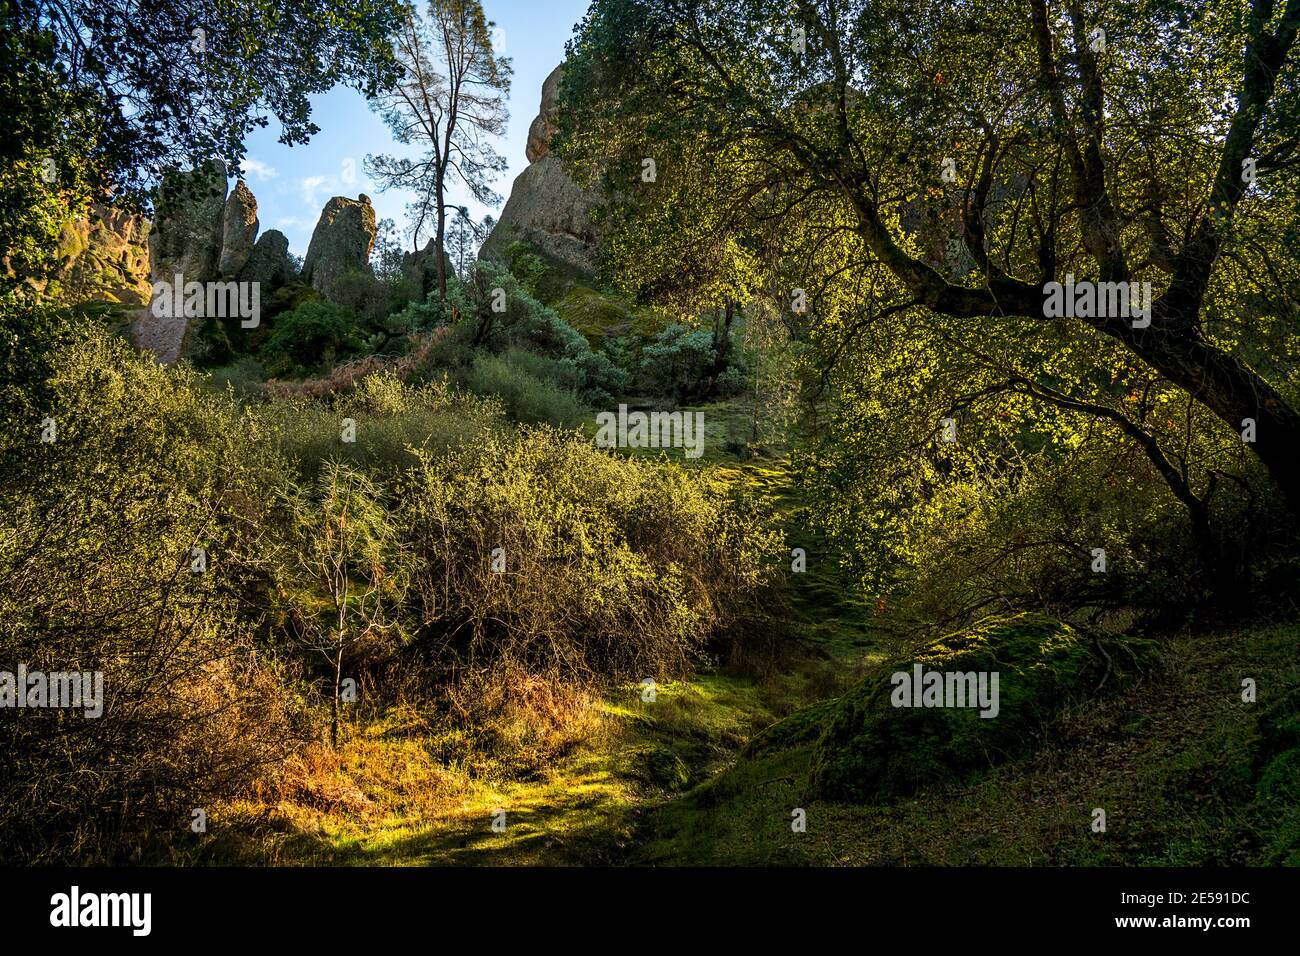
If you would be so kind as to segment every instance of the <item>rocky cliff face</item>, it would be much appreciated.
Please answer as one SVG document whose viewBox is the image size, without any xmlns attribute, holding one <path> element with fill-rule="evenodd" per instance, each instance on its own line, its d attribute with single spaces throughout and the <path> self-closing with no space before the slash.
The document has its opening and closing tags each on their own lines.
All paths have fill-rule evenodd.
<svg viewBox="0 0 1300 956">
<path fill-rule="evenodd" d="M 355 200 L 344 197 L 334 197 L 327 203 L 314 230 L 304 262 L 302 278 L 328 298 L 332 296 L 335 284 L 341 277 L 350 272 L 370 272 L 369 258 L 376 236 L 376 217 L 368 196 L 362 194 Z"/>
<path fill-rule="evenodd" d="M 58 301 L 68 304 L 89 301 L 142 305 L 148 302 L 151 293 L 149 258 L 147 243 L 151 224 L 142 216 L 95 204 L 86 218 L 68 223 L 63 227 L 60 245 L 61 261 L 51 279 L 58 284 Z"/>
<path fill-rule="evenodd" d="M 556 124 L 558 88 L 563 74 L 562 67 L 557 67 L 544 81 L 540 109 L 530 128 L 526 152 L 531 164 L 515 179 L 509 198 L 495 227 L 479 251 L 482 256 L 500 255 L 516 240 L 525 240 L 545 259 L 581 273 L 592 271 L 598 236 L 590 220 L 590 211 L 597 197 L 575 184 L 549 148 Z"/>
</svg>

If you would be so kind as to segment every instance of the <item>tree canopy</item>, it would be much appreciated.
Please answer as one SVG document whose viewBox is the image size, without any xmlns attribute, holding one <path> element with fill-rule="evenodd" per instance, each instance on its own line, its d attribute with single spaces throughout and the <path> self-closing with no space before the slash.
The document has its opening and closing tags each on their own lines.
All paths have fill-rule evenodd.
<svg viewBox="0 0 1300 956">
<path fill-rule="evenodd" d="M 1139 453 L 1187 511 L 1198 536 L 1206 539 L 1214 498 L 1229 484 L 1257 491 L 1261 464 L 1294 513 L 1300 507 L 1299 422 L 1295 392 L 1298 248 L 1296 35 L 1300 3 L 1136 0 L 1107 4 L 1029 0 L 1000 6 L 916 1 L 778 3 L 759 0 L 603 0 L 594 4 L 569 47 L 559 148 L 574 167 L 616 189 L 614 248 L 627 247 L 622 259 L 650 259 L 709 230 L 714 249 L 766 245 L 774 253 L 755 260 L 774 277 L 788 313 L 803 316 L 840 401 L 838 461 L 878 489 L 882 522 L 897 521 L 901 488 L 954 480 L 982 459 L 989 469 L 1050 442 L 1063 449 L 1101 431 Z M 1054 282 L 1151 291 L 1149 322 L 1117 308 L 1087 308 L 1056 316 L 1047 306 Z M 639 157 L 661 157 L 656 183 L 634 179 Z M 958 442 L 943 443 L 944 418 L 956 423 Z M 646 222 L 661 223 L 667 242 L 647 233 Z"/>
</svg>

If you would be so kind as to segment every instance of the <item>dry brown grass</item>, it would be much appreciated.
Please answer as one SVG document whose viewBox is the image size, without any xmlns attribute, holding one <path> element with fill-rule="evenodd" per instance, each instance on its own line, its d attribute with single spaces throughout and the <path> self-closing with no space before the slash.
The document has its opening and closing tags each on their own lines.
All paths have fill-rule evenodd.
<svg viewBox="0 0 1300 956">
<path fill-rule="evenodd" d="M 492 755 L 519 770 L 534 770 L 603 734 L 605 730 L 597 696 L 585 687 L 550 676 L 539 675 L 518 667 L 490 669 L 458 680 L 446 693 L 452 712 L 466 725 L 474 727 L 478 736 Z"/>
<path fill-rule="evenodd" d="M 271 398 L 317 400 L 351 391 L 367 376 L 383 373 L 394 375 L 403 382 L 425 367 L 435 346 L 449 332 L 446 326 L 421 335 L 409 337 L 413 348 L 405 355 L 371 355 L 338 365 L 327 375 L 295 382 L 283 382 L 271 378 L 263 384 L 264 394 Z"/>
</svg>

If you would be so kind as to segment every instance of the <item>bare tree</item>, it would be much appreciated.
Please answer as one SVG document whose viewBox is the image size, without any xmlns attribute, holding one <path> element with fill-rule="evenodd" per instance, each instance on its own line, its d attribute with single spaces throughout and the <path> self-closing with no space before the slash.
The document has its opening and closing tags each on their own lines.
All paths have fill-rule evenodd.
<svg viewBox="0 0 1300 956">
<path fill-rule="evenodd" d="M 430 0 L 424 16 L 412 7 L 395 41 L 394 54 L 404 73 L 398 83 L 376 96 L 373 102 L 399 143 L 424 145 L 427 151 L 418 159 L 385 155 L 367 155 L 366 169 L 381 190 L 402 188 L 414 190 L 418 197 L 410 206 L 412 240 L 415 245 L 431 226 L 439 297 L 446 299 L 446 249 L 447 212 L 458 207 L 447 202 L 448 187 L 457 182 L 467 188 L 475 200 L 486 205 L 497 205 L 502 200 L 489 183 L 507 167 L 504 159 L 494 150 L 491 139 L 504 133 L 508 115 L 506 104 L 512 70 L 510 59 L 493 53 L 490 24 L 478 0 Z M 423 284 L 426 295 L 430 290 L 427 268 Z"/>
</svg>

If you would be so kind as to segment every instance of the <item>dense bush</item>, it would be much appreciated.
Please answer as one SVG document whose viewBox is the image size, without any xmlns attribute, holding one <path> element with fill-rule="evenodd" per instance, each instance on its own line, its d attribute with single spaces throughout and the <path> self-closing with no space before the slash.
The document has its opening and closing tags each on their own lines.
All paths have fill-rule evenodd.
<svg viewBox="0 0 1300 956">
<path fill-rule="evenodd" d="M 678 397 L 686 397 L 696 391 L 701 380 L 716 358 L 712 335 L 708 330 L 690 328 L 677 322 L 663 329 L 652 343 L 645 345 L 642 354 L 642 374 L 656 391 Z"/>
<path fill-rule="evenodd" d="M 456 282 L 448 298 L 464 326 L 462 335 L 471 347 L 498 353 L 509 350 L 527 351 L 559 361 L 570 369 L 564 376 L 576 376 L 576 386 L 584 399 L 595 404 L 605 404 L 626 386 L 626 375 L 605 354 L 593 350 L 588 341 L 553 310 L 531 295 L 508 269 L 489 260 L 479 260 L 469 282 Z"/>
<path fill-rule="evenodd" d="M 331 289 L 331 302 L 351 315 L 369 350 L 376 351 L 386 350 L 392 341 L 400 339 L 417 329 L 412 316 L 406 312 L 405 305 L 421 297 L 418 279 L 398 274 L 386 282 L 368 272 L 352 271 L 339 277 Z"/>
<path fill-rule="evenodd" d="M 674 397 L 679 401 L 710 398 L 740 393 L 746 386 L 738 350 L 727 348 L 725 355 L 719 355 L 719 341 L 709 329 L 694 329 L 679 323 L 674 323 L 661 330 L 655 338 L 641 350 L 640 383 L 653 392 Z"/>
<path fill-rule="evenodd" d="M 490 436 L 441 458 L 427 457 L 400 493 L 412 546 L 418 558 L 416 573 L 423 619 L 433 623 L 427 638 L 453 651 L 467 669 L 518 666 L 563 678 L 594 682 L 680 675 L 703 654 L 709 637 L 753 614 L 780 550 L 778 534 L 747 505 L 714 489 L 705 477 L 668 464 L 633 461 L 600 451 L 575 436 L 543 428 Z M 493 570 L 494 550 L 504 569 Z"/>
<path fill-rule="evenodd" d="M 778 536 L 752 505 L 716 490 L 707 475 L 604 453 L 572 433 L 507 425 L 499 401 L 476 398 L 439 381 L 408 385 L 392 374 L 372 374 L 327 399 L 278 397 L 265 391 L 247 405 L 182 365 L 166 369 L 102 332 L 82 334 L 52 357 L 46 409 L 58 429 L 54 441 L 41 442 L 41 418 L 16 419 L 0 441 L 0 671 L 103 671 L 106 707 L 98 719 L 71 710 L 0 711 L 0 846 L 6 859 L 115 859 L 137 846 L 142 834 L 185 839 L 193 811 L 236 796 L 274 771 L 286 756 L 349 718 L 336 708 L 342 675 L 355 676 L 380 703 L 387 678 L 399 670 L 424 706 L 463 714 L 480 705 L 506 716 L 545 700 L 549 708 L 576 706 L 584 688 L 632 677 L 680 675 L 707 654 L 707 641 L 753 617 L 780 550 Z M 505 549 L 505 570 L 491 570 L 491 551 Z"/>
<path fill-rule="evenodd" d="M 418 385 L 404 384 L 391 375 L 369 375 L 354 389 L 322 401 L 299 398 L 276 399 L 258 408 L 257 413 L 283 455 L 297 466 L 300 477 L 313 482 L 323 463 L 333 458 L 369 469 L 391 471 L 412 466 L 417 452 L 439 453 L 473 440 L 478 434 L 503 426 L 501 408 L 497 401 L 484 401 L 455 389 L 440 380 Z M 354 422 L 353 441 L 344 440 L 345 418 Z"/>
<path fill-rule="evenodd" d="M 54 355 L 48 412 L 57 429 L 53 441 L 41 442 L 39 421 L 0 434 L 0 670 L 103 672 L 103 716 L 89 719 L 81 710 L 3 710 L 0 717 L 0 853 L 9 860 L 101 859 L 129 851 L 134 833 L 151 826 L 164 835 L 188 834 L 192 810 L 249 784 L 297 742 L 293 696 L 283 691 L 274 662 L 254 654 L 254 627 L 242 608 L 256 586 L 256 530 L 281 469 L 257 421 L 222 398 L 198 390 L 191 374 L 135 357 L 121 340 L 93 335 Z M 207 572 L 194 574 L 195 547 L 207 553 Z"/>
<path fill-rule="evenodd" d="M 554 383 L 554 379 L 535 374 L 526 366 L 542 364 L 519 361 L 519 356 L 530 354 L 515 351 L 505 356 L 482 355 L 475 359 L 465 378 L 466 386 L 477 395 L 496 395 L 502 400 L 509 417 L 517 421 L 532 423 L 546 422 L 557 426 L 578 425 L 588 413 L 572 388 L 565 388 Z"/>
<path fill-rule="evenodd" d="M 319 300 L 309 300 L 277 317 L 260 355 L 268 371 L 274 375 L 292 375 L 319 370 L 359 353 L 363 345 L 354 316 L 346 310 Z"/>
</svg>

